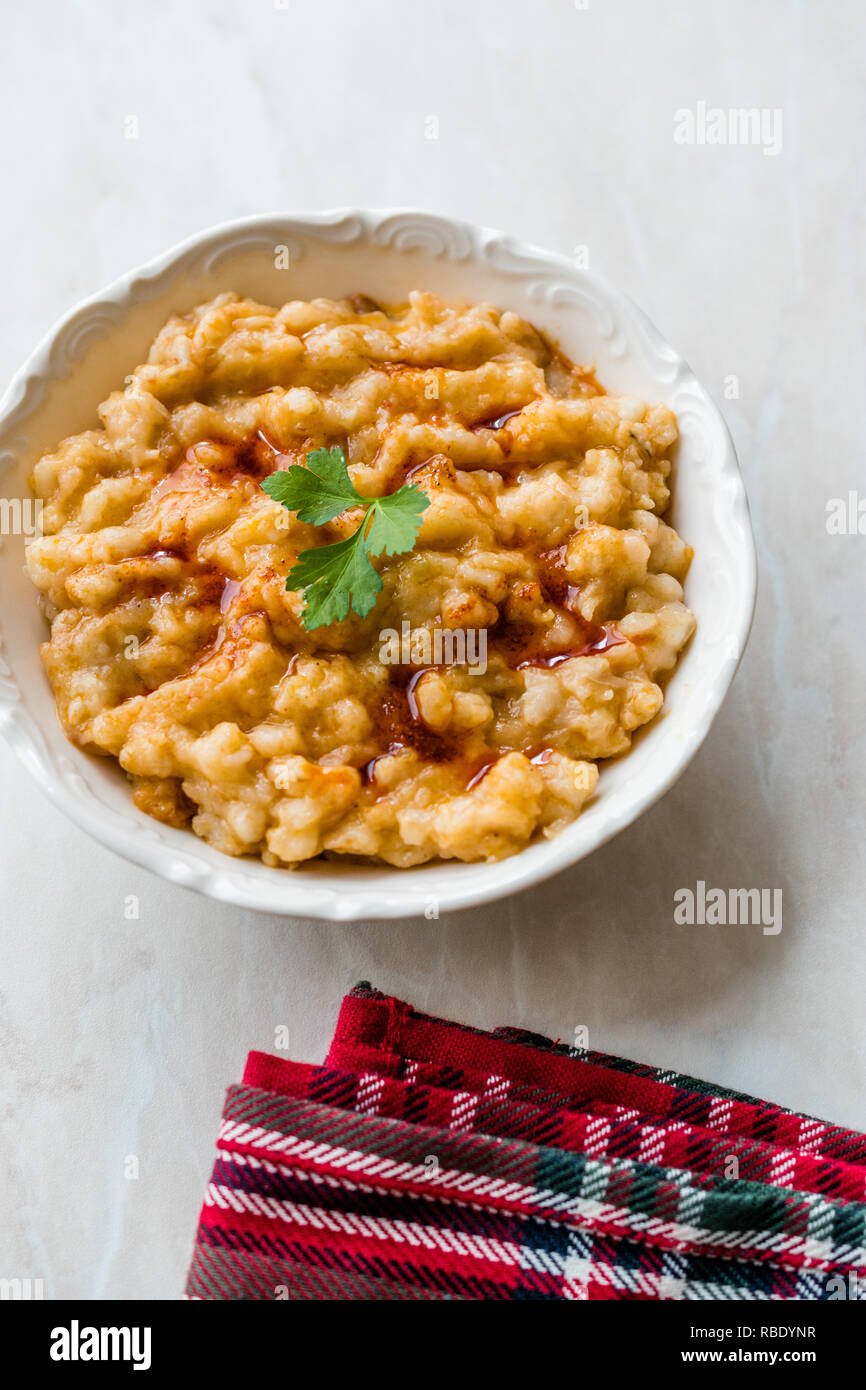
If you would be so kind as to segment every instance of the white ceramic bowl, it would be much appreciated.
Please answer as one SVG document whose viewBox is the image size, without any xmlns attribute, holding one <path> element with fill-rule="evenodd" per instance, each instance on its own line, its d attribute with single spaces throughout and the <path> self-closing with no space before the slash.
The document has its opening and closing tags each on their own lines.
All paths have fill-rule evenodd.
<svg viewBox="0 0 866 1390">
<path fill-rule="evenodd" d="M 756 588 L 755 554 L 746 498 L 732 442 L 718 410 L 684 361 L 628 298 L 571 261 L 491 231 L 418 211 L 338 211 L 322 214 L 264 216 L 233 222 L 197 236 L 123 277 L 73 310 L 49 333 L 14 379 L 0 406 L 0 498 L 27 498 L 27 476 L 36 457 L 63 437 L 96 424 L 95 407 L 141 360 L 164 319 L 228 289 L 277 305 L 290 298 L 335 297 L 360 291 L 382 300 L 402 300 L 413 287 L 511 308 L 545 330 L 578 363 L 594 362 L 604 387 L 666 402 L 676 413 L 682 433 L 675 460 L 673 523 L 696 550 L 685 593 L 698 621 L 697 631 L 668 686 L 664 711 L 624 758 L 603 767 L 596 796 L 576 822 L 554 840 L 537 843 L 503 862 L 491 864 L 436 863 L 409 871 L 315 863 L 291 872 L 221 855 L 192 834 L 159 824 L 135 809 L 126 779 L 113 762 L 88 756 L 65 741 L 37 650 L 45 634 L 34 591 L 23 571 L 23 540 L 7 535 L 0 551 L 0 728 L 42 788 L 75 822 L 113 850 L 173 881 L 234 905 L 300 916 L 340 920 L 431 915 L 493 900 L 536 883 L 584 857 L 640 815 L 677 780 L 705 737 L 733 678 L 749 633 Z"/>
</svg>

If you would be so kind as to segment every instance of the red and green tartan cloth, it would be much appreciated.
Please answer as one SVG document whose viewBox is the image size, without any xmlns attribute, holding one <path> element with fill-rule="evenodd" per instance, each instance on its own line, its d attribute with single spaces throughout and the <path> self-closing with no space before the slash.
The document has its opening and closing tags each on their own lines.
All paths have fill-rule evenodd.
<svg viewBox="0 0 866 1390">
<path fill-rule="evenodd" d="M 702 1081 L 511 1029 L 485 1032 L 422 1014 L 362 983 L 344 999 L 327 1062 L 318 1067 L 251 1052 L 242 1083 L 228 1090 L 212 1176 L 205 1195 L 186 1290 L 192 1299 L 416 1300 L 811 1299 L 866 1298 L 866 1137 Z"/>
</svg>

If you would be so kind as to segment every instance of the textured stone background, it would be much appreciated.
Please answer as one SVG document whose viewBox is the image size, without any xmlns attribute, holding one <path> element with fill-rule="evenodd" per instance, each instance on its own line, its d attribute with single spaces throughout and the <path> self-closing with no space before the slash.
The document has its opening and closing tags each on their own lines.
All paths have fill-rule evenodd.
<svg viewBox="0 0 866 1390">
<path fill-rule="evenodd" d="M 175 1297 L 181 1290 L 225 1084 L 239 1077 L 247 1049 L 273 1047 L 275 1028 L 287 1024 L 295 1058 L 321 1059 L 341 994 L 362 976 L 427 1008 L 482 1025 L 516 1023 L 566 1038 L 585 1024 L 592 1045 L 693 1072 L 840 1122 L 865 1127 L 862 909 L 866 735 L 864 728 L 863 538 L 827 535 L 826 501 L 865 484 L 864 453 L 865 16 L 857 0 L 785 5 L 759 0 L 644 5 L 637 0 L 450 0 L 446 3 L 236 0 L 120 6 L 94 0 L 71 7 L 54 0 L 5 15 L 9 59 L 0 92 L 4 176 L 2 377 L 74 301 L 188 234 L 237 214 L 343 205 L 419 205 L 499 227 L 566 253 L 585 246 L 590 264 L 636 297 L 720 401 L 736 439 L 753 507 L 762 571 L 758 615 L 747 657 L 714 731 L 678 786 L 636 825 L 572 871 L 510 902 L 432 922 L 333 926 L 262 917 L 215 905 L 125 864 L 60 818 L 5 749 L 0 749 L 0 955 L 2 1091 L 0 1153 L 0 1276 L 43 1277 L 47 1297 Z M 701 879 L 718 886 L 782 888 L 785 926 L 776 937 L 750 927 L 676 927 L 672 893 Z M 676 145 L 674 111 L 698 104 L 783 110 L 783 150 Z M 124 920 L 124 899 L 140 898 L 140 920 Z M 139 118 L 139 140 L 123 136 L 129 115 Z M 438 117 L 439 139 L 424 138 L 428 116 Z M 138 1158 L 139 1179 L 124 1176 L 128 1155 Z M 732 375 L 740 397 L 724 399 Z"/>
</svg>

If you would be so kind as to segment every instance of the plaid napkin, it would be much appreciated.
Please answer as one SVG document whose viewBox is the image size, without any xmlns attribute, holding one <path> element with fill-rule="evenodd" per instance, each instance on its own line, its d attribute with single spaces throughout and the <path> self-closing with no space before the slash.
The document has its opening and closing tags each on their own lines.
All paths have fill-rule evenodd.
<svg viewBox="0 0 866 1390">
<path fill-rule="evenodd" d="M 194 1299 L 579 1299 L 820 1299 L 866 1297 L 866 1137 L 696 1079 L 505 1028 L 488 1033 L 424 1015 L 362 982 L 345 998 L 326 1064 L 318 1067 L 251 1052 L 242 1084 L 227 1091 L 213 1172 L 202 1209 L 186 1294 Z"/>
</svg>

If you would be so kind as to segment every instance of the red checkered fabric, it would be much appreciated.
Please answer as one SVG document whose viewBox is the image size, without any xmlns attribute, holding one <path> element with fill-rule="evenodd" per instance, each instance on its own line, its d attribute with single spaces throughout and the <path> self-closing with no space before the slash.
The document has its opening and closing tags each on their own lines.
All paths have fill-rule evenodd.
<svg viewBox="0 0 866 1390">
<path fill-rule="evenodd" d="M 229 1089 L 212 1179 L 205 1197 L 187 1291 L 192 1298 L 461 1299 L 857 1298 L 866 1296 L 866 1137 L 707 1083 L 601 1054 L 566 1048 L 512 1028 L 487 1033 L 426 1016 L 364 984 L 345 999 L 326 1064 L 318 1068 L 252 1052 L 242 1086 Z"/>
</svg>

